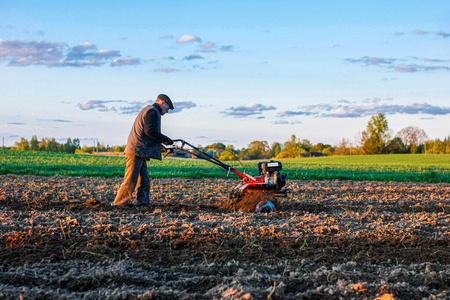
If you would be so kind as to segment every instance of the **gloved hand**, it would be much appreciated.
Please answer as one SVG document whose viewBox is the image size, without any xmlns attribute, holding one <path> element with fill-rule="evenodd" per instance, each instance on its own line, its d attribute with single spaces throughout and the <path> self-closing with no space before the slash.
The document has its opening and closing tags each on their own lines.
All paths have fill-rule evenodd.
<svg viewBox="0 0 450 300">
<path fill-rule="evenodd" d="M 168 138 L 169 139 L 165 142 L 163 143 L 166 145 L 172 145 L 174 143 L 172 139 Z"/>
</svg>

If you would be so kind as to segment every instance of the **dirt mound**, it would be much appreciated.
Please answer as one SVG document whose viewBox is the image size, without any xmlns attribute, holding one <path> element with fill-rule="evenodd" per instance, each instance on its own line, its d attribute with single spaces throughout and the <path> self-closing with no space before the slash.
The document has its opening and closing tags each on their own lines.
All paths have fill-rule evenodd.
<svg viewBox="0 0 450 300">
<path fill-rule="evenodd" d="M 260 208 L 271 203 L 276 207 L 276 203 L 277 201 L 275 196 L 268 193 L 247 193 L 243 195 L 241 200 L 237 201 L 231 207 L 236 211 L 242 212 L 251 213 L 259 212 Z M 270 212 L 275 209 L 271 209 L 263 212 Z"/>
<path fill-rule="evenodd" d="M 79 203 L 71 204 L 67 205 L 66 208 L 73 211 L 82 212 L 92 211 L 107 210 L 111 209 L 108 204 L 99 201 L 95 199 L 90 199 L 85 202 L 78 204 Z"/>
</svg>

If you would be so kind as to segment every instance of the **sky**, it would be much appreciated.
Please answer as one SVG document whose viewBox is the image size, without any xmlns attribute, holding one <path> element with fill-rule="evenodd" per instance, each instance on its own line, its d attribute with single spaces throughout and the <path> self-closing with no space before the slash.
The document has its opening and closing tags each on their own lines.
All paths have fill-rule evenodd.
<svg viewBox="0 0 450 300">
<path fill-rule="evenodd" d="M 372 115 L 385 113 L 392 136 L 405 127 L 414 126 L 424 130 L 430 139 L 444 139 L 450 135 L 450 1 L 442 1 L 265 1 L 220 0 L 214 1 L 113 1 L 45 1 L 0 0 L 0 135 L 4 146 L 11 146 L 22 137 L 54 137 L 61 143 L 69 138 L 80 138 L 82 145 L 92 146 L 96 140 L 106 145 L 124 145 L 136 116 L 142 108 L 153 103 L 160 93 L 168 94 L 176 107 L 162 118 L 162 132 L 173 139 L 181 138 L 193 144 L 204 146 L 218 142 L 241 148 L 256 140 L 281 143 L 290 140 L 291 135 L 317 143 L 337 145 L 344 139 L 355 144 Z"/>
</svg>

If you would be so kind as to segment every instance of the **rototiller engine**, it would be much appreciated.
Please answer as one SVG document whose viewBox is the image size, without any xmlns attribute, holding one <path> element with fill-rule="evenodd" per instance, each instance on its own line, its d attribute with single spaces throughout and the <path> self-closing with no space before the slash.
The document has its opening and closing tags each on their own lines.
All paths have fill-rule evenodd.
<svg viewBox="0 0 450 300">
<path fill-rule="evenodd" d="M 248 174 L 243 171 L 242 173 L 235 169 L 233 166 L 226 164 L 208 153 L 200 149 L 181 139 L 174 140 L 174 145 L 170 147 L 163 146 L 163 151 L 169 153 L 175 153 L 183 152 L 204 160 L 208 161 L 224 169 L 228 172 L 227 176 L 231 172 L 243 179 L 233 190 L 229 195 L 227 205 L 238 210 L 249 212 L 253 211 L 260 212 L 270 212 L 274 210 L 277 196 L 286 196 L 289 189 L 284 188 L 286 184 L 286 174 L 281 174 L 282 166 L 281 162 L 272 160 L 265 162 L 257 162 L 258 176 L 253 176 Z"/>
</svg>

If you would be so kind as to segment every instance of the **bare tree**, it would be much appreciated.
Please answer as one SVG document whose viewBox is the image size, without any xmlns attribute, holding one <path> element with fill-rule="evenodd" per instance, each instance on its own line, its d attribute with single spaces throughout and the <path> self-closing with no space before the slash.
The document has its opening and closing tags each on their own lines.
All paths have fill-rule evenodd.
<svg viewBox="0 0 450 300">
<path fill-rule="evenodd" d="M 335 149 L 335 153 L 338 155 L 345 155 L 349 154 L 349 140 L 342 138 L 341 142 L 339 144 Z"/>
<path fill-rule="evenodd" d="M 423 129 L 419 129 L 418 127 L 409 126 L 405 128 L 404 128 L 397 133 L 396 136 L 400 138 L 403 142 L 405 146 L 410 147 L 414 144 L 415 145 L 417 146 L 422 144 L 429 138 Z"/>
</svg>

